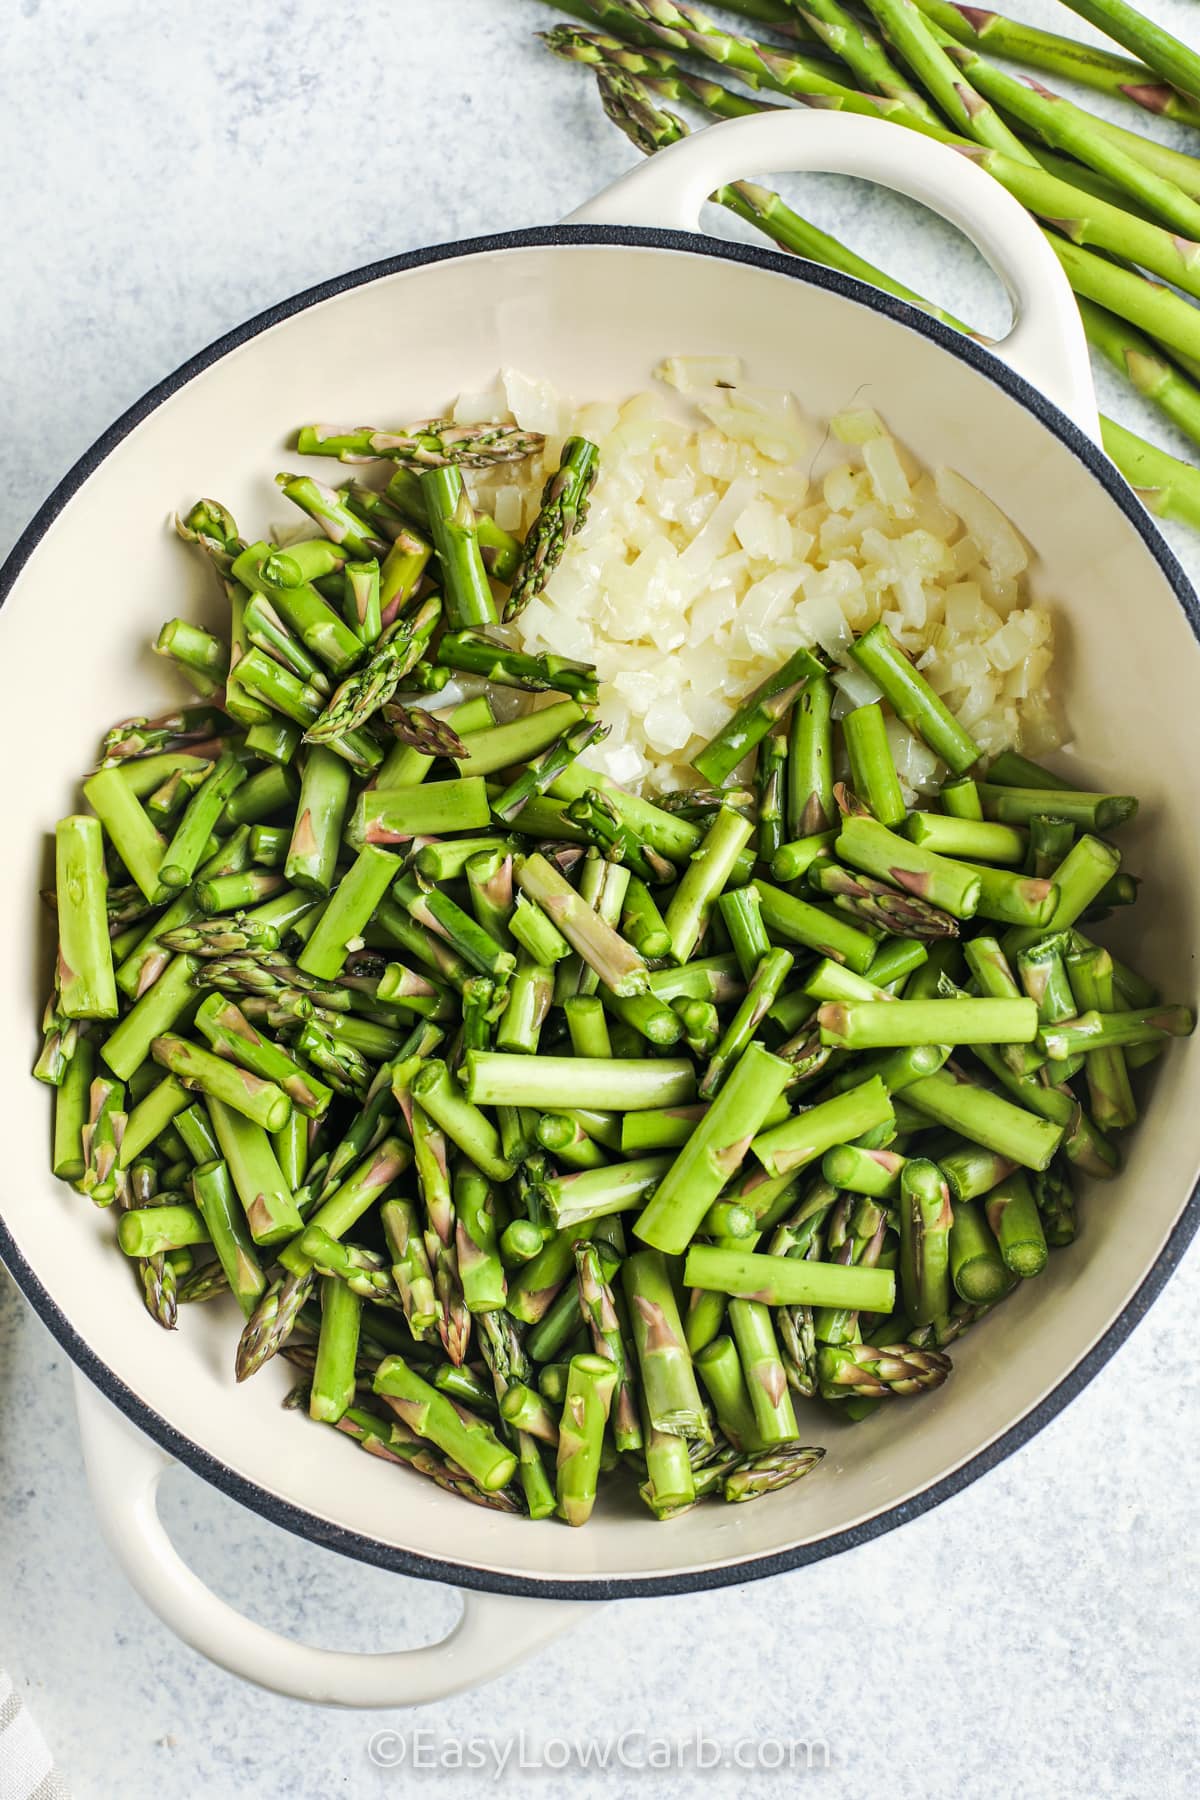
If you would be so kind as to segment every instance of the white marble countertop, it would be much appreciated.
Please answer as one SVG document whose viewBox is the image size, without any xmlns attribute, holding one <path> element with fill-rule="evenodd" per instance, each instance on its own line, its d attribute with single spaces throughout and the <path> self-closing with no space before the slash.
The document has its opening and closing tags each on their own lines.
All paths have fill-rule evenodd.
<svg viewBox="0 0 1200 1800">
<path fill-rule="evenodd" d="M 727 1740 L 789 1736 L 828 1744 L 829 1772 L 801 1775 L 675 1772 L 657 1779 L 678 1796 L 792 1792 L 807 1779 L 836 1796 L 1187 1795 L 1196 1791 L 1197 1459 L 1191 1452 L 1200 1386 L 1194 1321 L 1200 1304 L 1200 1253 L 1194 1248 L 1147 1320 L 1075 1404 L 1021 1452 L 934 1512 L 860 1550 L 776 1580 L 683 1599 L 622 1603 L 490 1688 L 408 1716 L 352 1716 L 302 1708 L 249 1690 L 178 1645 L 132 1595 L 97 1536 L 86 1497 L 66 1360 L 0 1271 L 0 1652 L 80 1797 L 288 1795 L 299 1800 L 406 1793 L 424 1778 L 440 1794 L 486 1785 L 487 1775 L 424 1775 L 372 1765 L 367 1741 L 380 1724 L 427 1731 L 434 1747 L 462 1735 L 603 1739 L 638 1729 Z M 116 415 L 197 348 L 281 296 L 395 250 L 557 218 L 631 161 L 580 72 L 553 63 L 530 38 L 552 18 L 535 0 L 285 0 L 266 8 L 225 0 L 9 0 L 2 30 L 5 89 L 0 142 L 6 189 L 0 346 L 6 401 L 0 456 L 0 555 L 75 458 Z M 446 1589 L 363 1569 L 269 1527 L 178 1471 L 167 1481 L 166 1517 L 184 1554 L 217 1591 L 272 1626 L 343 1648 L 386 1649 L 445 1631 L 456 1605 Z M 947 229 L 911 230 L 911 208 L 825 178 L 806 187 L 805 209 L 880 263 L 974 319 L 999 321 L 994 283 Z M 613 1769 L 507 1776 L 500 1789 L 613 1797 L 655 1791 L 653 1774 Z M 1195 40 L 1196 11 L 1186 0 L 1152 0 L 1154 15 Z M 1150 416 L 1104 374 L 1103 405 L 1133 426 Z M 1020 14 L 1083 32 L 1050 0 L 1021 0 Z M 1200 541 L 1172 534 L 1193 575 L 1200 578 Z"/>
</svg>

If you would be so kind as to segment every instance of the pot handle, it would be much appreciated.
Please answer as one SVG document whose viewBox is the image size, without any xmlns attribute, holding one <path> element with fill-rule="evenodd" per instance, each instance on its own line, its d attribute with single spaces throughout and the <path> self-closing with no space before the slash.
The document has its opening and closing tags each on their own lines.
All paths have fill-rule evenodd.
<svg viewBox="0 0 1200 1800">
<path fill-rule="evenodd" d="M 1099 442 L 1097 407 L 1085 339 L 1067 278 L 1038 226 L 1013 197 L 973 161 L 948 146 L 877 119 L 818 110 L 784 109 L 711 125 L 665 149 L 620 178 L 567 218 L 566 224 L 619 225 L 701 231 L 701 208 L 714 189 L 753 170 L 837 173 L 865 178 L 919 201 L 965 233 L 1005 285 L 1013 306 L 1013 323 L 1006 337 L 988 347 L 1002 360 L 1047 395 L 1090 437 Z"/>
<path fill-rule="evenodd" d="M 177 1637 L 230 1673 L 288 1698 L 347 1708 L 399 1708 L 425 1704 L 477 1686 L 504 1673 L 570 1627 L 594 1604 L 513 1597 L 464 1589 L 462 1614 L 447 1637 L 431 1645 L 390 1653 L 352 1653 L 325 1650 L 284 1637 L 248 1619 L 209 1590 L 179 1556 L 158 1515 L 156 1500 L 159 1481 L 175 1459 L 127 1421 L 76 1369 L 75 1390 L 85 1465 L 92 1498 L 104 1539 L 136 1592 Z"/>
</svg>

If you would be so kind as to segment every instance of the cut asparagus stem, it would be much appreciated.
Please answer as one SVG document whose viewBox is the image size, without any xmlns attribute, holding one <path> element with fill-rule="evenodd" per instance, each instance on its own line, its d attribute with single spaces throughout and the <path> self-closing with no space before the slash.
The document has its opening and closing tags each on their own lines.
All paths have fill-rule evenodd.
<svg viewBox="0 0 1200 1800">
<path fill-rule="evenodd" d="M 976 782 L 970 776 L 960 776 L 952 779 L 941 787 L 939 796 L 945 814 L 955 820 L 983 822 L 983 813 Z"/>
<path fill-rule="evenodd" d="M 835 913 L 828 912 L 760 880 L 754 883 L 761 907 L 763 920 L 768 932 L 800 944 L 861 974 L 870 966 L 876 952 L 876 940 Z"/>
<path fill-rule="evenodd" d="M 1045 1170 L 1063 1138 L 1064 1128 L 1034 1114 L 944 1068 L 910 1085 L 905 1091 L 905 1101 L 942 1126 L 960 1132 L 969 1139 L 1030 1169 Z"/>
<path fill-rule="evenodd" d="M 188 1106 L 190 1097 L 176 1077 L 169 1075 L 154 1087 L 130 1112 L 120 1146 L 118 1161 L 120 1167 L 127 1168 L 161 1138 L 174 1118 Z"/>
<path fill-rule="evenodd" d="M 171 1072 L 185 1089 L 216 1099 L 270 1132 L 280 1130 L 292 1111 L 292 1101 L 280 1087 L 174 1034 L 163 1034 L 152 1039 L 151 1051 L 155 1059 Z"/>
<path fill-rule="evenodd" d="M 110 1069 L 122 1079 L 128 1079 L 149 1056 L 153 1040 L 179 1022 L 200 1002 L 193 981 L 199 967 L 198 958 L 182 955 L 172 958 L 163 972 L 108 1036 L 101 1048 L 101 1056 Z"/>
<path fill-rule="evenodd" d="M 217 1098 L 208 1096 L 205 1101 L 219 1148 L 245 1213 L 251 1236 L 256 1245 L 271 1246 L 287 1239 L 301 1229 L 301 1218 L 266 1131 Z"/>
<path fill-rule="evenodd" d="M 823 1042 L 842 1049 L 861 1050 L 940 1043 L 953 1044 L 980 1043 L 992 1045 L 1032 1042 L 1038 1033 L 1038 1010 L 1031 999 L 964 999 L 834 1003 L 823 1004 L 817 1015 Z"/>
<path fill-rule="evenodd" d="M 787 714 L 808 681 L 823 674 L 822 666 L 807 649 L 801 648 L 759 686 L 742 704 L 729 722 L 693 759 L 693 765 L 705 780 L 718 787 L 737 766 Z"/>
<path fill-rule="evenodd" d="M 771 953 L 771 945 L 762 917 L 761 901 L 757 888 L 752 884 L 723 893 L 717 903 L 721 918 L 729 935 L 743 978 L 749 983 L 763 959 Z"/>
<path fill-rule="evenodd" d="M 743 1298 L 734 1298 L 729 1301 L 728 1314 L 748 1390 L 759 1446 L 773 1446 L 796 1441 L 799 1432 L 769 1308 L 762 1302 Z"/>
<path fill-rule="evenodd" d="M 545 1181 L 538 1190 L 541 1203 L 558 1228 L 567 1231 L 613 1213 L 637 1210 L 671 1167 L 675 1158 L 664 1155 L 647 1155 L 624 1162 L 607 1165 L 591 1170 L 559 1175 Z"/>
<path fill-rule="evenodd" d="M 1005 1267 L 1015 1275 L 1026 1278 L 1036 1275 L 1044 1268 L 1047 1256 L 1045 1233 L 1028 1177 L 1023 1171 L 1017 1171 L 992 1189 L 983 1202 L 988 1224 L 996 1240 Z"/>
<path fill-rule="evenodd" d="M 759 749 L 755 772 L 758 818 L 757 850 L 759 858 L 769 864 L 782 846 L 784 834 L 784 814 L 788 744 L 786 729 L 782 723 L 765 737 Z"/>
<path fill-rule="evenodd" d="M 160 885 L 159 873 L 166 845 L 165 840 L 155 828 L 118 767 L 104 767 L 83 784 L 84 796 L 97 816 L 130 876 L 148 900 L 155 901 Z"/>
<path fill-rule="evenodd" d="M 880 878 L 961 919 L 973 918 L 981 897 L 981 873 L 901 838 L 870 818 L 845 818 L 834 847 L 838 857 L 852 866 Z"/>
<path fill-rule="evenodd" d="M 349 799 L 351 772 L 346 760 L 321 745 L 314 745 L 307 751 L 296 812 L 284 870 L 288 883 L 319 895 L 329 894 L 333 883 L 344 819 Z"/>
<path fill-rule="evenodd" d="M 491 804 L 492 814 L 504 824 L 513 824 L 519 820 L 529 800 L 545 793 L 556 778 L 588 746 L 603 739 L 607 735 L 606 728 L 595 721 L 584 721 L 568 730 L 559 741 L 528 765 Z"/>
<path fill-rule="evenodd" d="M 1012 1282 L 983 1209 L 956 1200 L 953 1206 L 953 1221 L 950 1234 L 950 1272 L 954 1289 L 962 1299 L 972 1303 L 987 1304 L 1002 1298 Z"/>
<path fill-rule="evenodd" d="M 646 990 L 647 976 L 644 960 L 586 903 L 545 857 L 537 853 L 514 860 L 515 881 L 526 897 L 536 903 L 605 986 L 618 996 L 631 997 Z"/>
<path fill-rule="evenodd" d="M 1062 1063 L 1102 1047 L 1133 1046 L 1157 1042 L 1167 1037 L 1189 1036 L 1195 1028 L 1195 1012 L 1191 1007 L 1177 1005 L 1107 1013 L 1091 1011 L 1057 1025 L 1045 1027 L 1039 1032 L 1038 1043 L 1052 1062 Z"/>
<path fill-rule="evenodd" d="M 198 1210 L 190 1204 L 163 1204 L 125 1212 L 119 1220 L 117 1234 L 119 1246 L 126 1255 L 136 1258 L 152 1258 L 176 1249 L 209 1242 L 207 1228 Z"/>
<path fill-rule="evenodd" d="M 1034 815 L 1050 815 L 1069 820 L 1083 831 L 1107 831 L 1130 822 L 1137 812 L 1138 803 L 1135 797 L 1069 790 L 1051 790 L 1041 787 L 1027 788 L 979 783 L 979 793 L 986 817 L 1015 826 L 1026 825 Z"/>
<path fill-rule="evenodd" d="M 335 978 L 341 971 L 352 941 L 358 938 L 399 872 L 399 861 L 393 854 L 368 844 L 361 850 L 324 911 L 318 925 L 297 959 L 299 968 L 306 973 L 327 980 Z"/>
<path fill-rule="evenodd" d="M 638 1391 L 632 1365 L 632 1351 L 627 1345 L 616 1298 L 605 1274 L 605 1265 L 596 1244 L 585 1242 L 575 1252 L 580 1308 L 590 1330 L 594 1352 L 612 1365 L 615 1383 L 610 1416 L 613 1441 L 618 1452 L 642 1449 L 643 1437 L 639 1414 Z"/>
<path fill-rule="evenodd" d="M 356 1388 L 355 1364 L 357 1360 L 363 1301 L 353 1289 L 332 1275 L 321 1280 L 321 1325 L 309 1402 L 310 1417 L 336 1425 L 354 1399 Z"/>
<path fill-rule="evenodd" d="M 118 1002 L 106 909 L 108 886 L 104 860 L 103 833 L 98 820 L 80 814 L 61 819 L 56 828 L 56 883 L 59 938 L 57 972 L 61 1009 L 66 1019 L 113 1018 L 118 1014 Z"/>
<path fill-rule="evenodd" d="M 516 1472 L 517 1457 L 501 1443 L 488 1424 L 442 1394 L 396 1356 L 386 1357 L 379 1365 L 374 1378 L 374 1388 L 409 1429 L 434 1443 L 487 1493 L 505 1487 Z"/>
<path fill-rule="evenodd" d="M 298 1111 L 312 1118 L 327 1110 L 333 1091 L 275 1044 L 261 1035 L 233 1002 L 219 993 L 212 993 L 203 1001 L 195 1016 L 195 1023 L 217 1054 L 241 1065 L 255 1075 L 280 1087 Z M 282 1124 L 268 1129 L 283 1130 Z"/>
<path fill-rule="evenodd" d="M 1026 844 L 1021 832 L 1014 827 L 965 818 L 915 811 L 906 821 L 905 834 L 912 841 L 942 855 L 967 861 L 1019 865 L 1025 856 Z M 970 786 L 977 796 L 977 787 L 971 781 Z M 942 789 L 943 804 L 948 790 Z"/>
<path fill-rule="evenodd" d="M 657 1250 L 645 1250 L 628 1257 L 622 1266 L 622 1278 L 640 1374 L 642 1394 L 650 1429 L 668 1435 L 707 1440 L 710 1434 L 691 1359 L 685 1340 L 667 1263 Z"/>
<path fill-rule="evenodd" d="M 979 758 L 978 746 L 958 723 L 921 674 L 911 664 L 882 621 L 856 640 L 851 652 L 856 662 L 872 677 L 895 712 L 947 764 L 955 775 L 965 774 Z"/>
<path fill-rule="evenodd" d="M 594 1507 L 604 1434 L 616 1384 L 616 1372 L 608 1359 L 587 1352 L 571 1358 L 557 1445 L 556 1486 L 559 1509 L 568 1526 L 585 1525 Z"/>
<path fill-rule="evenodd" d="M 786 825 L 789 840 L 806 839 L 831 829 L 837 816 L 832 793 L 833 775 L 832 708 L 833 686 L 824 674 L 810 678 L 792 710 L 788 751 Z M 777 880 L 795 878 L 776 872 Z"/>
<path fill-rule="evenodd" d="M 753 834 L 753 825 L 734 809 L 722 806 L 716 814 L 702 842 L 695 851 L 667 909 L 666 925 L 671 937 L 671 954 L 679 964 L 688 961 L 704 933 L 710 908 L 717 900 L 731 878 L 738 858 Z"/>
<path fill-rule="evenodd" d="M 445 587 L 447 621 L 453 630 L 497 623 L 498 614 L 481 554 L 475 514 L 458 468 L 451 465 L 430 470 L 421 477 L 422 492 Z"/>
<path fill-rule="evenodd" d="M 719 1429 L 737 1451 L 752 1451 L 762 1447 L 746 1381 L 736 1346 L 729 1336 L 713 1338 L 695 1356 L 695 1366 L 711 1398 Z"/>
<path fill-rule="evenodd" d="M 693 1245 L 687 1255 L 683 1278 L 688 1285 L 761 1302 L 768 1306 L 807 1305 L 890 1313 L 895 1305 L 896 1283 L 894 1272 L 886 1269 L 815 1262 L 757 1254 L 724 1247 Z"/>
<path fill-rule="evenodd" d="M 852 1141 L 878 1126 L 889 1124 L 895 1119 L 890 1098 L 882 1081 L 877 1076 L 844 1094 L 815 1106 L 755 1138 L 750 1147 L 769 1175 L 776 1176 L 795 1172 L 816 1160 L 836 1144 Z"/>
<path fill-rule="evenodd" d="M 896 1199 L 900 1192 L 900 1175 L 905 1163 L 904 1156 L 886 1149 L 866 1149 L 850 1144 L 832 1147 L 823 1157 L 821 1167 L 823 1178 L 836 1188 L 863 1194 L 876 1198 Z"/>
<path fill-rule="evenodd" d="M 983 1195 L 1012 1172 L 1015 1165 L 1011 1160 L 981 1146 L 961 1139 L 955 1148 L 939 1153 L 938 1165 L 946 1179 L 956 1211 L 960 1202 L 969 1201 Z"/>
<path fill-rule="evenodd" d="M 268 544 L 258 543 L 246 548 L 234 562 L 232 576 L 252 593 L 262 595 L 309 652 L 338 677 L 362 659 L 363 643 L 321 596 L 317 589 L 304 579 L 297 565 L 288 566 L 286 554 L 272 558 Z M 270 579 L 266 567 L 273 563 L 275 575 L 284 579 Z"/>
<path fill-rule="evenodd" d="M 53 1173 L 62 1180 L 79 1182 L 85 1173 L 83 1133 L 88 1120 L 90 1091 L 95 1067 L 95 1049 L 90 1039 L 81 1036 L 66 1069 L 62 1083 L 55 1088 L 55 1103 L 52 1160 Z"/>
<path fill-rule="evenodd" d="M 462 1096 L 445 1063 L 439 1059 L 425 1064 L 412 1083 L 413 1096 L 459 1149 L 491 1180 L 501 1181 L 509 1179 L 515 1173 L 513 1166 L 501 1153 L 499 1134 L 486 1115 Z"/>
<path fill-rule="evenodd" d="M 719 1091 L 737 1060 L 750 1045 L 753 1038 L 782 989 L 793 965 L 793 957 L 785 950 L 771 950 L 762 960 L 749 984 L 746 995 L 728 1025 L 700 1084 L 699 1093 L 703 1099 L 709 1099 Z"/>
<path fill-rule="evenodd" d="M 417 1342 L 425 1341 L 435 1327 L 440 1313 L 432 1269 L 414 1203 L 407 1200 L 388 1200 L 380 1206 L 380 1218 L 391 1259 L 391 1272 L 410 1331 Z"/>
<path fill-rule="evenodd" d="M 882 710 L 878 704 L 872 703 L 851 710 L 842 720 L 842 730 L 850 765 L 851 779 L 855 792 L 864 800 L 874 816 L 881 824 L 890 827 L 902 824 L 907 812 L 888 739 Z M 914 819 L 927 816 L 914 813 Z"/>
<path fill-rule="evenodd" d="M 947 1185 L 940 1169 L 926 1158 L 909 1159 L 901 1173 L 900 1218 L 900 1267 L 903 1302 L 908 1315 L 920 1325 L 943 1316 L 949 1309 L 951 1298 L 950 1267 L 950 1232 L 954 1217 Z"/>
<path fill-rule="evenodd" d="M 1125 1053 L 1120 1047 L 1107 1046 L 1089 1053 L 1085 1058 L 1086 1075 L 1093 1116 L 1100 1129 L 1126 1129 L 1137 1121 L 1137 1106 L 1133 1095 Z M 1067 971 L 1077 1012 L 1094 1011 L 1105 1014 L 1115 1010 L 1115 993 L 1112 956 L 1103 949 L 1078 946 L 1070 951 L 1067 958 Z"/>
<path fill-rule="evenodd" d="M 741 1165 L 773 1102 L 779 1098 L 791 1075 L 788 1065 L 759 1044 L 751 1044 L 735 1065 L 729 1078 L 658 1187 L 635 1225 L 636 1236 L 660 1251 L 682 1253 L 695 1233 L 709 1207 Z"/>
</svg>

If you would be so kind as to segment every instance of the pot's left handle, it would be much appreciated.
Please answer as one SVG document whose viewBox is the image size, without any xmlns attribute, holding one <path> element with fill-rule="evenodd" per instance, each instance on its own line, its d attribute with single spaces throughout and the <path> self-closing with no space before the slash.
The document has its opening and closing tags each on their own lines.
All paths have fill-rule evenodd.
<svg viewBox="0 0 1200 1800">
<path fill-rule="evenodd" d="M 1013 324 L 1005 337 L 988 348 L 1057 403 L 1093 440 L 1099 441 L 1099 425 L 1086 342 L 1067 279 L 1039 226 L 1016 200 L 980 167 L 951 147 L 878 119 L 828 111 L 785 108 L 710 126 L 670 146 L 620 178 L 565 220 L 567 224 L 606 224 L 700 230 L 702 204 L 719 186 L 754 172 L 825 172 L 859 176 L 919 201 L 957 227 L 974 244 L 1006 286 L 1013 305 Z"/>
<path fill-rule="evenodd" d="M 230 1673 L 289 1698 L 348 1708 L 399 1708 L 425 1704 L 480 1685 L 504 1673 L 570 1627 L 593 1605 L 462 1591 L 463 1613 L 447 1637 L 435 1644 L 391 1653 L 351 1653 L 325 1650 L 286 1638 L 248 1619 L 209 1590 L 178 1555 L 159 1518 L 156 1502 L 158 1484 L 173 1459 L 130 1423 L 76 1370 L 76 1399 L 86 1468 L 95 1510 L 106 1541 L 131 1584 L 145 1602 L 179 1638 Z"/>
</svg>

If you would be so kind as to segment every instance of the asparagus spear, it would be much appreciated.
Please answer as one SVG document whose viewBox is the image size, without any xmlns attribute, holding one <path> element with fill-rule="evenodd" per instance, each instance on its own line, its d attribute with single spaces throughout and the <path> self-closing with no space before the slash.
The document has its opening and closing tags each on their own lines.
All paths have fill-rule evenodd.
<svg viewBox="0 0 1200 1800">
<path fill-rule="evenodd" d="M 1004 1296 L 1012 1282 L 987 1219 L 986 1211 L 955 1199 L 949 1247 L 951 1280 L 956 1291 L 962 1299 L 972 1303 L 990 1303 Z"/>
<path fill-rule="evenodd" d="M 814 860 L 807 869 L 809 884 L 819 892 L 832 896 L 836 907 L 868 925 L 891 934 L 930 940 L 959 935 L 959 925 L 951 914 L 915 894 L 898 892 L 887 883 L 839 866 L 826 854 Z M 1042 884 L 1045 915 L 1049 917 L 1050 891 L 1047 884 Z M 1023 920 L 1030 915 L 1027 910 L 1021 916 Z"/>
<path fill-rule="evenodd" d="M 416 1208 L 411 1201 L 397 1199 L 384 1202 L 380 1209 L 380 1217 L 391 1258 L 391 1273 L 409 1327 L 416 1342 L 423 1341 L 439 1319 L 439 1307 L 431 1264 L 418 1220 Z"/>
<path fill-rule="evenodd" d="M 373 645 L 367 662 L 343 681 L 305 731 L 305 742 L 335 746 L 350 739 L 386 704 L 420 661 L 441 618 L 442 604 L 437 595 L 430 595 L 410 617 L 402 617 L 390 624 Z"/>
<path fill-rule="evenodd" d="M 751 183 L 741 182 L 718 192 L 720 202 L 788 251 L 841 270 L 921 307 L 957 330 L 974 335 L 967 326 L 796 215 L 777 194 Z M 1105 260 L 1069 250 L 1053 233 L 1050 239 L 1077 293 L 1137 321 L 1166 341 L 1191 342 L 1190 322 L 1177 314 L 1171 294 Z M 1152 511 L 1195 525 L 1200 523 L 1200 473 L 1103 416 L 1101 426 L 1106 450 Z M 601 92 L 608 114 L 647 155 L 687 134 L 683 121 L 654 107 L 646 89 L 626 76 L 618 81 L 609 72 L 601 72 Z M 842 109 L 880 114 L 884 106 L 803 72 L 796 91 L 819 97 L 826 94 Z M 1152 165 L 1166 163 L 1166 173 L 1178 179 L 1183 173 L 1167 150 L 1121 133 L 1101 120 L 1092 120 L 1092 128 L 1104 135 L 1115 134 L 1126 149 Z M 764 72 L 763 85 L 774 85 L 769 71 Z M 799 833 L 793 815 L 788 828 Z"/>
<path fill-rule="evenodd" d="M 785 1488 L 813 1471 L 825 1455 L 824 1448 L 810 1446 L 789 1447 L 755 1456 L 726 1475 L 722 1483 L 722 1496 L 727 1503 L 740 1504 Z"/>
<path fill-rule="evenodd" d="M 299 429 L 296 447 L 300 454 L 330 456 L 345 462 L 369 461 L 384 458 L 419 469 L 438 469 L 446 467 L 485 468 L 497 463 L 521 460 L 541 449 L 543 436 L 508 425 L 458 425 L 448 419 L 430 418 L 391 432 L 364 427 L 349 431 L 317 424 Z"/>
<path fill-rule="evenodd" d="M 549 653 L 533 654 L 515 649 L 478 631 L 463 629 L 445 632 L 438 646 L 437 660 L 449 668 L 479 675 L 495 685 L 534 691 L 554 690 L 572 695 L 582 701 L 595 701 L 598 681 L 594 667 Z"/>
<path fill-rule="evenodd" d="M 918 7 L 949 35 L 976 48 L 987 50 L 1007 60 L 1053 74 L 1065 75 L 1077 83 L 1128 100 L 1149 112 L 1187 123 L 1200 124 L 1200 108 L 1184 94 L 1157 79 L 1155 70 L 1144 62 L 1132 61 L 1104 49 L 1034 27 L 993 12 L 974 9 L 953 0 L 917 0 Z"/>
<path fill-rule="evenodd" d="M 498 614 L 480 549 L 475 513 L 457 466 L 449 465 L 432 468 L 422 476 L 422 489 L 445 588 L 447 621 L 454 630 L 497 623 Z"/>
<path fill-rule="evenodd" d="M 539 512 L 527 535 L 504 612 L 505 623 L 513 621 L 543 588 L 562 558 L 569 540 L 586 522 L 589 496 L 599 473 L 599 454 L 595 445 L 582 437 L 571 437 L 564 443 L 559 470 L 546 481 Z"/>
<path fill-rule="evenodd" d="M 515 859 L 514 874 L 518 886 L 527 898 L 538 904 L 576 952 L 615 995 L 631 997 L 644 991 L 648 982 L 643 958 L 591 909 L 545 857 L 536 853 Z"/>
<path fill-rule="evenodd" d="M 840 1401 L 850 1396 L 879 1401 L 894 1395 L 911 1395 L 931 1390 L 944 1382 L 952 1369 L 949 1357 L 937 1350 L 915 1348 L 907 1343 L 884 1346 L 857 1343 L 839 1346 L 821 1345 L 817 1360 L 820 1391 L 823 1399 Z"/>
<path fill-rule="evenodd" d="M 1200 55 L 1140 14 L 1124 0 L 1065 0 L 1068 5 L 1100 30 L 1139 56 L 1162 77 L 1195 101 L 1200 100 Z"/>
</svg>

